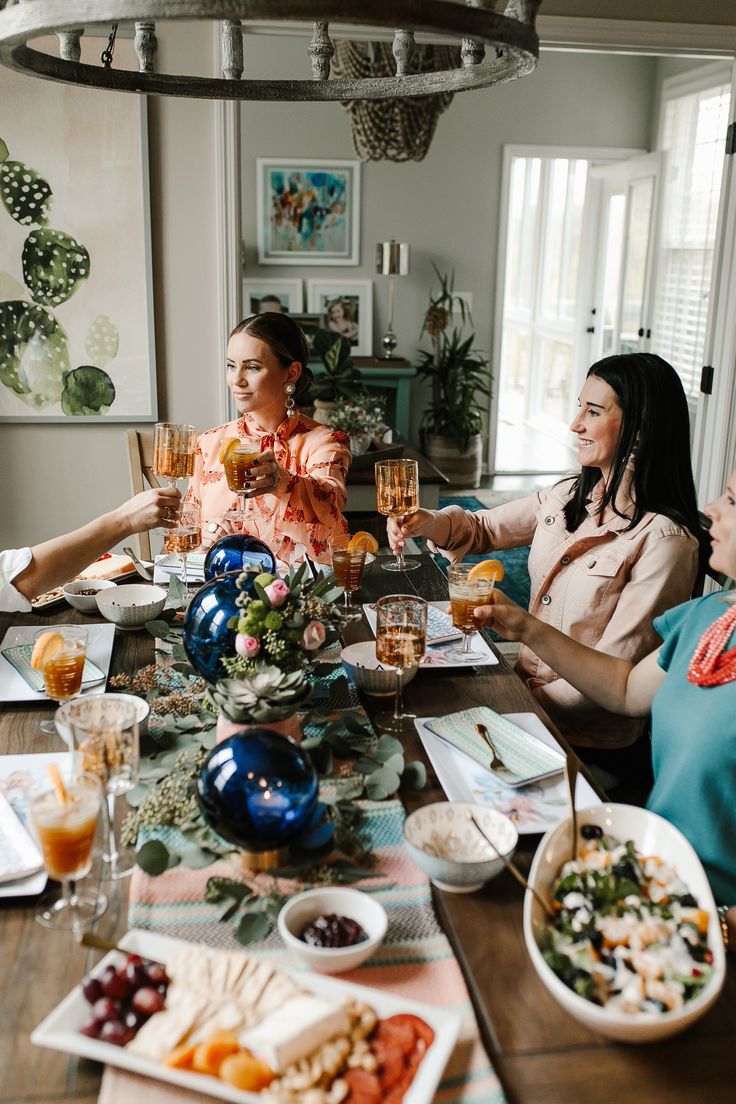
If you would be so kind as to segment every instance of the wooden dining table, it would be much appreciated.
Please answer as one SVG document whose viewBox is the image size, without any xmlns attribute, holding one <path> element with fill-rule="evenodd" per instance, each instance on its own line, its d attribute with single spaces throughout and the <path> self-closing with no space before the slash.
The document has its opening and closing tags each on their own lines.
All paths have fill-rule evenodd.
<svg viewBox="0 0 736 1104">
<path fill-rule="evenodd" d="M 522 927 L 522 888 L 505 872 L 474 894 L 433 893 L 434 907 L 460 964 L 476 1014 L 482 1040 L 500 1078 L 508 1101 L 520 1104 L 563 1104 L 621 1102 L 660 1104 L 733 1101 L 736 1069 L 736 968 L 731 958 L 725 988 L 716 1005 L 688 1032 L 664 1043 L 639 1047 L 614 1043 L 582 1027 L 557 1005 L 537 977 L 525 948 Z M 94 960 L 94 954 L 76 945 L 68 934 L 52 932 L 34 923 L 35 899 L 0 899 L 0 975 L 2 982 L 0 1021 L 0 1104 L 96 1100 L 101 1070 L 93 1063 L 30 1045 L 29 1033 L 79 980 Z M 405 690 L 405 706 L 422 717 L 444 714 L 473 705 L 490 705 L 501 713 L 535 712 L 572 755 L 523 682 L 501 655 L 497 666 L 420 670 Z M 429 600 L 447 600 L 447 580 L 429 555 L 422 555 L 420 569 L 402 574 L 382 571 L 380 558 L 365 574 L 357 600 L 368 602 L 388 593 L 418 594 Z M 0 748 L 3 755 L 63 750 L 63 743 L 40 733 L 39 722 L 53 713 L 49 705 L 6 704 L 0 707 Z M 154 641 L 145 633 L 117 632 L 110 673 L 135 670 L 153 660 Z M 417 734 L 411 730 L 403 737 L 408 757 L 422 759 L 429 769 L 426 789 L 403 794 L 407 809 L 445 798 Z M 109 938 L 118 938 L 127 927 L 127 882 L 106 884 L 110 904 L 96 931 Z M 0 636 L 11 624 L 76 623 L 90 620 L 68 608 L 61 608 L 42 618 L 34 614 L 0 615 Z M 522 869 L 528 869 L 540 836 L 521 835 L 515 858 Z M 365 618 L 345 627 L 346 643 L 372 637 Z M 385 699 L 361 697 L 368 716 L 385 707 Z"/>
</svg>

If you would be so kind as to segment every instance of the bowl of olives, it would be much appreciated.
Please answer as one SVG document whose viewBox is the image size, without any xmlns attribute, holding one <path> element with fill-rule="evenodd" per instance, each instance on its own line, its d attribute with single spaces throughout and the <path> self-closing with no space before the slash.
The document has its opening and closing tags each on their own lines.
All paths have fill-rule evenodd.
<svg viewBox="0 0 736 1104">
<path fill-rule="evenodd" d="M 280 911 L 278 919 L 279 932 L 287 948 L 312 969 L 324 973 L 341 973 L 354 969 L 372 955 L 383 942 L 388 923 L 386 911 L 374 896 L 355 889 L 340 887 L 326 887 L 305 891 L 292 897 Z"/>
</svg>

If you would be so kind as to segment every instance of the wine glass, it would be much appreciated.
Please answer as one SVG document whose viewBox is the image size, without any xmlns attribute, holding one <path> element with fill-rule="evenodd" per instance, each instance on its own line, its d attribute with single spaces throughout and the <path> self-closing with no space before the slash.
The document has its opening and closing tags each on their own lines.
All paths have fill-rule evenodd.
<svg viewBox="0 0 736 1104">
<path fill-rule="evenodd" d="M 98 778 L 107 796 L 108 820 L 108 837 L 107 850 L 103 857 L 107 865 L 107 878 L 117 879 L 130 875 L 136 863 L 133 852 L 120 852 L 115 831 L 115 798 L 136 786 L 139 769 L 139 731 L 135 704 L 113 695 L 103 694 L 77 701 L 69 710 L 68 717 L 73 753 L 76 761 L 81 760 L 82 769 Z"/>
<path fill-rule="evenodd" d="M 193 475 L 197 438 L 197 429 L 193 426 L 184 424 L 156 423 L 154 429 L 153 471 L 155 475 L 164 478 L 171 487 L 175 487 L 177 479 L 189 478 Z"/>
<path fill-rule="evenodd" d="M 229 445 L 222 460 L 229 489 L 239 495 L 239 511 L 232 511 L 224 516 L 240 525 L 241 532 L 246 532 L 246 522 L 248 514 L 248 492 L 250 488 L 251 467 L 261 454 L 261 439 L 256 436 L 243 436 Z"/>
<path fill-rule="evenodd" d="M 453 625 L 463 633 L 463 642 L 461 647 L 448 649 L 447 653 L 469 663 L 483 658 L 483 653 L 471 650 L 471 637 L 481 626 L 476 622 L 473 613 L 475 607 L 490 603 L 495 583 L 495 576 L 472 578 L 468 577 L 477 565 L 457 563 L 449 567 L 448 572 L 449 592 Z"/>
<path fill-rule="evenodd" d="M 165 552 L 177 554 L 182 562 L 182 577 L 185 587 L 187 587 L 187 555 L 200 546 L 201 542 L 201 517 L 199 508 L 186 504 L 182 509 L 178 520 L 173 527 L 165 530 L 163 547 Z"/>
<path fill-rule="evenodd" d="M 103 793 L 98 777 L 84 772 L 65 782 L 58 773 L 53 777 L 38 779 L 27 795 L 27 804 L 30 820 L 40 845 L 49 877 L 62 883 L 62 896 L 43 901 L 41 910 L 35 919 L 44 926 L 77 932 L 90 925 L 103 914 L 107 906 L 107 898 L 97 890 L 78 890 L 75 883 L 91 870 L 93 845 L 100 811 L 103 804 Z"/>
<path fill-rule="evenodd" d="M 360 588 L 367 553 L 365 549 L 351 552 L 346 548 L 337 548 L 330 544 L 332 568 L 336 580 L 343 589 L 344 593 L 344 613 L 347 617 L 354 618 L 361 616 L 361 612 L 353 607 L 351 599 L 353 594 Z"/>
<path fill-rule="evenodd" d="M 419 485 L 418 464 L 417 460 L 399 459 L 391 459 L 376 462 L 375 467 L 378 513 L 388 517 L 399 517 L 417 510 L 419 503 L 418 489 Z M 422 566 L 418 560 L 405 560 L 402 546 L 395 561 L 386 562 L 381 565 L 384 570 L 393 571 L 404 571 L 413 570 Z"/>
<path fill-rule="evenodd" d="M 428 606 L 424 599 L 409 595 L 388 595 L 377 601 L 376 654 L 378 662 L 394 669 L 396 674 L 396 688 L 393 714 L 378 714 L 377 723 L 383 730 L 399 735 L 414 718 L 414 714 L 406 713 L 403 707 L 403 670 L 417 666 L 425 653 Z"/>
<path fill-rule="evenodd" d="M 58 625 L 51 628 L 47 626 L 35 632 L 32 664 L 42 671 L 46 695 L 60 705 L 79 695 L 81 690 L 88 638 L 87 629 L 83 627 Z M 46 735 L 58 735 L 55 721 L 41 721 L 40 728 Z"/>
</svg>

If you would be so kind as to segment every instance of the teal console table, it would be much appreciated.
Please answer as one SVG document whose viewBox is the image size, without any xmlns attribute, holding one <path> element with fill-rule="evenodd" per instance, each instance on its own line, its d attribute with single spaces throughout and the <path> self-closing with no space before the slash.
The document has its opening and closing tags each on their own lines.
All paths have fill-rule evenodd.
<svg viewBox="0 0 736 1104">
<path fill-rule="evenodd" d="M 387 359 L 368 357 L 354 357 L 353 361 L 368 389 L 385 395 L 387 400 L 386 420 L 402 438 L 408 439 L 409 435 L 410 387 L 412 378 L 416 375 L 416 368 L 410 365 L 407 360 L 400 358 Z M 324 366 L 321 361 L 310 361 L 310 368 L 317 377 L 324 372 Z"/>
</svg>

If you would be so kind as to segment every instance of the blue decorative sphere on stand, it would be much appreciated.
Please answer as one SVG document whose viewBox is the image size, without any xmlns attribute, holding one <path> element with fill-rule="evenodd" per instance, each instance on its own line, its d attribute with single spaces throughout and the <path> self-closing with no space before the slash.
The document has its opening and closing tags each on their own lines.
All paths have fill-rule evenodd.
<svg viewBox="0 0 736 1104">
<path fill-rule="evenodd" d="M 197 783 L 198 796 L 204 817 L 216 833 L 248 852 L 264 852 L 284 848 L 311 824 L 318 799 L 318 777 L 309 757 L 292 741 L 271 729 L 258 727 L 232 736 L 216 746 L 203 765 Z"/>
<path fill-rule="evenodd" d="M 258 538 L 245 534 L 228 534 L 212 545 L 207 554 L 204 566 L 205 579 L 210 580 L 223 573 L 237 570 L 241 571 L 249 565 L 257 566 L 261 572 L 276 573 L 276 560 L 268 546 Z"/>
<path fill-rule="evenodd" d="M 193 667 L 207 682 L 213 683 L 227 675 L 220 663 L 221 656 L 233 656 L 235 649 L 236 628 L 229 628 L 228 623 L 239 611 L 236 600 L 240 592 L 237 587 L 236 582 L 241 573 L 240 569 L 219 576 L 204 584 L 192 599 L 187 610 L 183 633 L 184 648 Z"/>
</svg>

